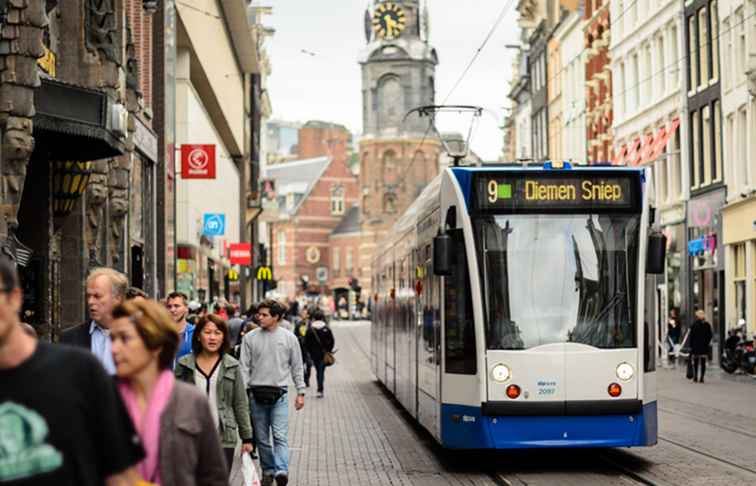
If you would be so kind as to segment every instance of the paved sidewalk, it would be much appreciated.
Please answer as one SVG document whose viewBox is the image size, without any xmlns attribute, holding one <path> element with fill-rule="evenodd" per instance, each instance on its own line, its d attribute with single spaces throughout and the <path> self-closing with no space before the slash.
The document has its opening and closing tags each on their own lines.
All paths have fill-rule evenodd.
<svg viewBox="0 0 756 486">
<path fill-rule="evenodd" d="M 314 486 L 339 484 L 350 485 L 495 485 L 486 474 L 446 469 L 435 448 L 429 442 L 428 436 L 411 426 L 397 407 L 382 391 L 369 368 L 369 325 L 365 322 L 334 322 L 332 326 L 336 340 L 338 363 L 326 371 L 325 398 L 306 397 L 305 409 L 299 412 L 290 411 L 290 484 Z M 232 485 L 241 485 L 241 478 L 236 464 Z"/>
</svg>

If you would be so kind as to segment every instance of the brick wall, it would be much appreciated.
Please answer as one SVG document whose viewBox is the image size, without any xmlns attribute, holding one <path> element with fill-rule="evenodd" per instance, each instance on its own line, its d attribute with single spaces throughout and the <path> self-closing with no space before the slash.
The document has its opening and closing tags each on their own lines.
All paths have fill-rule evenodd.
<svg viewBox="0 0 756 486">
<path fill-rule="evenodd" d="M 152 90 L 153 78 L 152 74 L 153 64 L 153 14 L 149 14 L 143 10 L 143 0 L 126 0 L 126 10 L 138 61 L 139 77 L 139 84 L 143 99 L 144 106 L 151 109 L 152 107 Z"/>
</svg>

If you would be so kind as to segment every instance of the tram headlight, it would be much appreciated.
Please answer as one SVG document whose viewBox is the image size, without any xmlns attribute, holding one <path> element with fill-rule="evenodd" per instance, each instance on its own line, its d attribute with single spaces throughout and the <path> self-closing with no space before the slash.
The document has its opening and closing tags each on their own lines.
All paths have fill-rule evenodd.
<svg viewBox="0 0 756 486">
<path fill-rule="evenodd" d="M 509 367 L 504 364 L 500 363 L 494 366 L 491 371 L 492 378 L 496 381 L 502 383 L 508 381 L 511 377 L 511 371 Z"/>
<path fill-rule="evenodd" d="M 623 381 L 628 381 L 632 378 L 634 374 L 634 370 L 633 366 L 625 362 L 618 365 L 616 369 L 616 374 L 619 379 Z"/>
</svg>

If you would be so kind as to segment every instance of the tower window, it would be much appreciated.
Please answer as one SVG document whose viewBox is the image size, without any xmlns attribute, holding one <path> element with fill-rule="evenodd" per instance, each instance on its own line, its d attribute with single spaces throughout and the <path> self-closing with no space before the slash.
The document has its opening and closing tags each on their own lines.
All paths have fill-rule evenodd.
<svg viewBox="0 0 756 486">
<path fill-rule="evenodd" d="M 390 214 L 394 214 L 397 212 L 396 203 L 397 203 L 395 194 L 389 192 L 384 195 L 383 206 L 384 213 Z"/>
</svg>

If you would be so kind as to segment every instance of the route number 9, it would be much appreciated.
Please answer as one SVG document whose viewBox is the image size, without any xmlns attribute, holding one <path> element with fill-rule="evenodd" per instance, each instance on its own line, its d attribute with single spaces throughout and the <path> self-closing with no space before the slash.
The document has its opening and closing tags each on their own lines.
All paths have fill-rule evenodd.
<svg viewBox="0 0 756 486">
<path fill-rule="evenodd" d="M 488 184 L 487 188 L 488 190 L 488 201 L 491 203 L 496 203 L 498 199 L 498 184 L 496 180 L 491 180 Z"/>
</svg>

